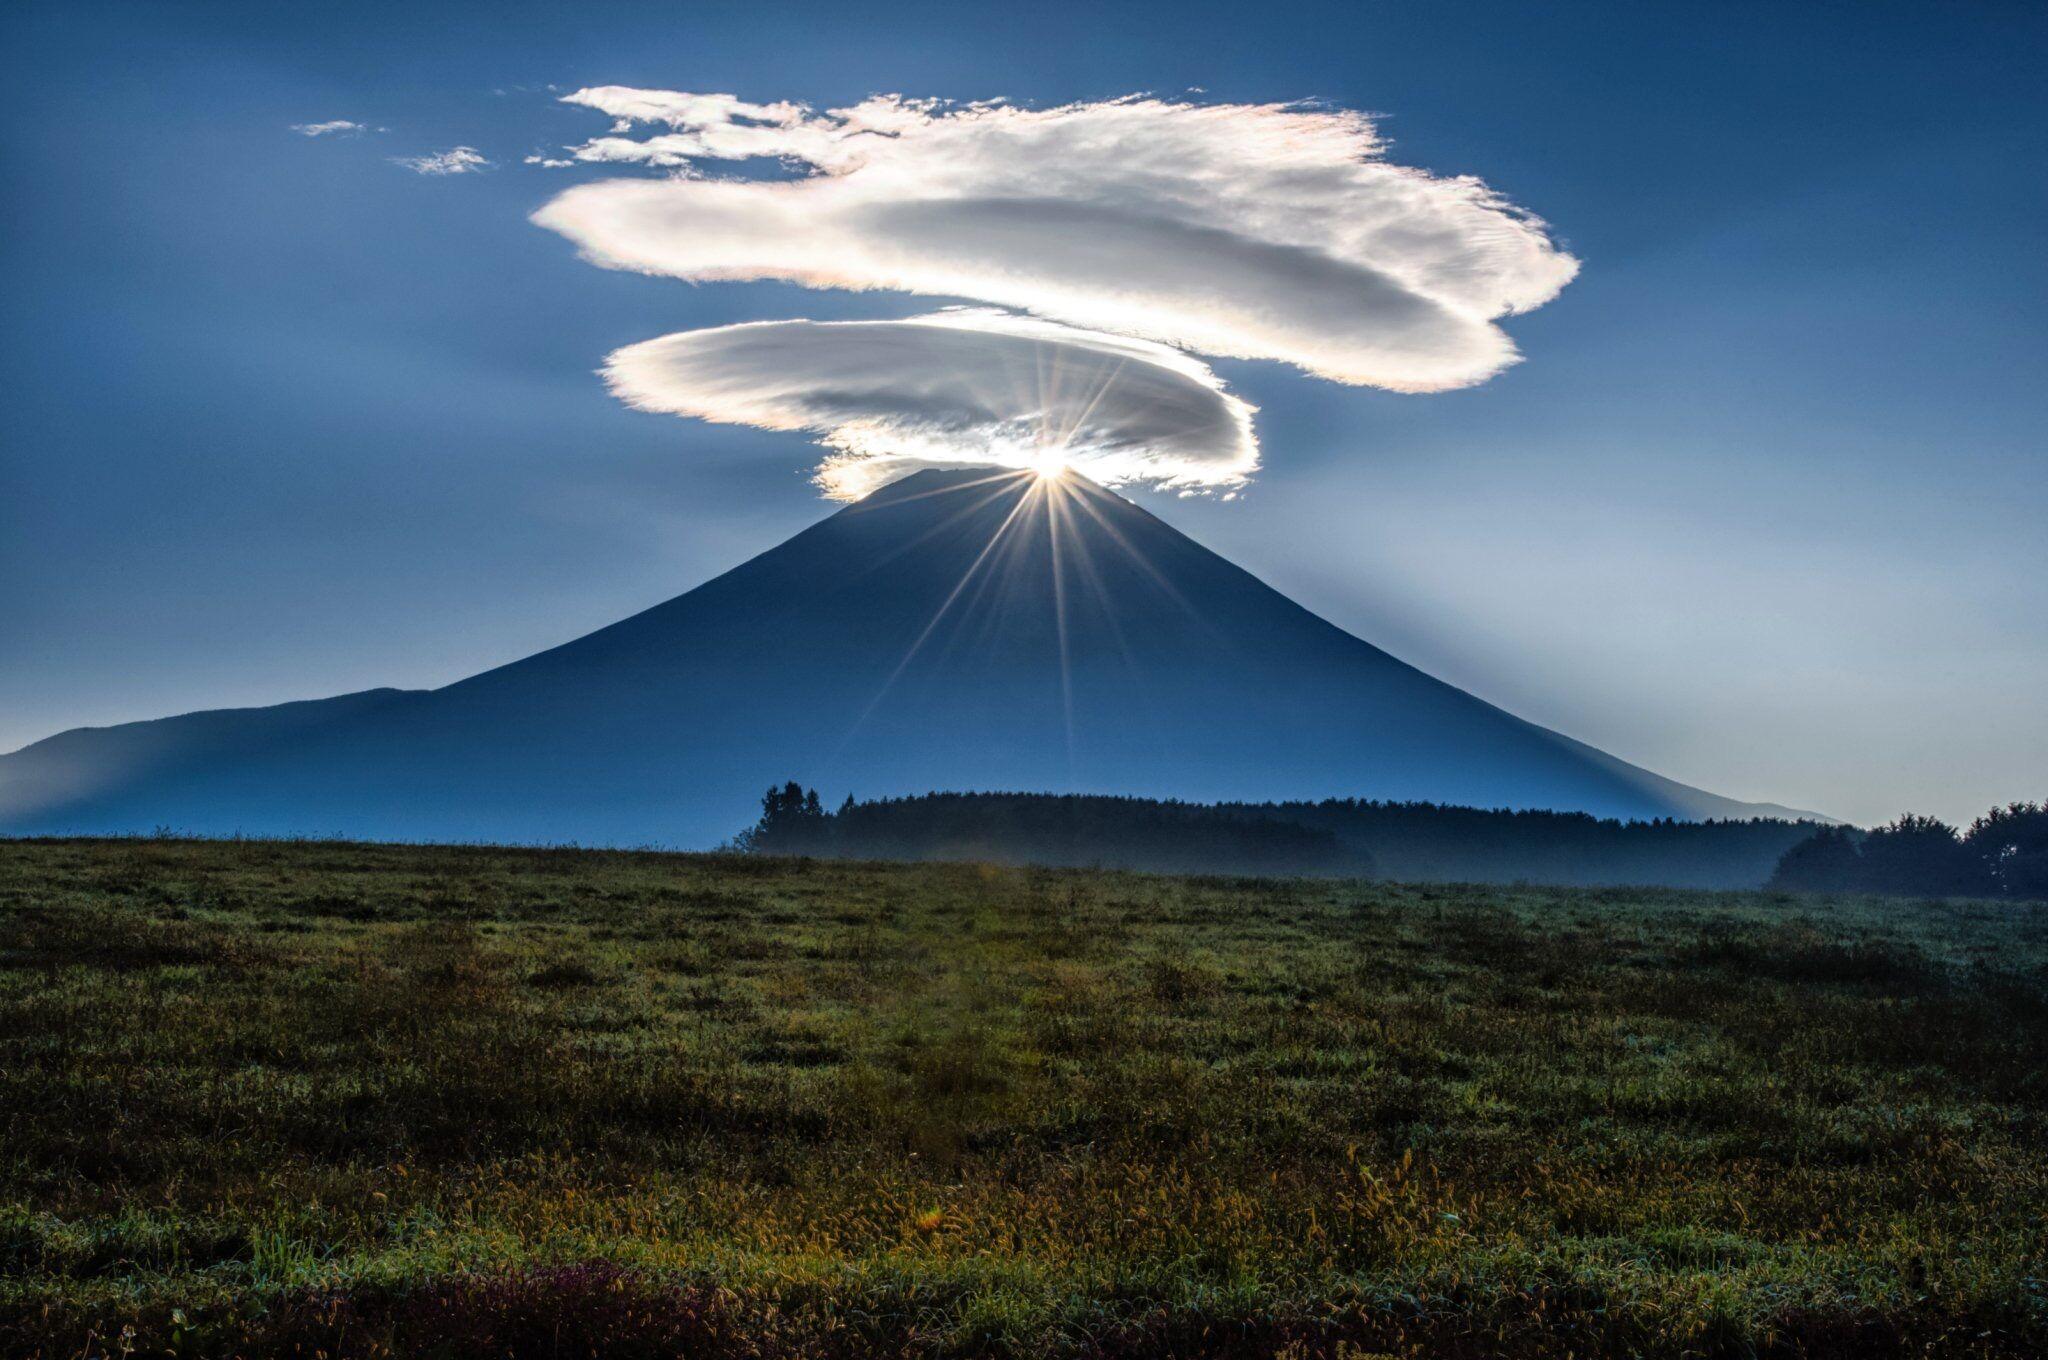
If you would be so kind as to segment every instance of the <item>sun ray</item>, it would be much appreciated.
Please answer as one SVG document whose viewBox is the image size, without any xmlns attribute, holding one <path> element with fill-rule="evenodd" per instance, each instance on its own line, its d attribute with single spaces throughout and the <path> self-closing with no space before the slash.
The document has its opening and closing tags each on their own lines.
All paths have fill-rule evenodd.
<svg viewBox="0 0 2048 1360">
<path fill-rule="evenodd" d="M 936 496 L 951 495 L 977 487 L 1001 483 L 1007 484 L 1014 481 L 1018 475 L 1017 470 L 1005 469 L 990 470 L 988 475 L 972 481 L 946 485 L 936 489 L 893 498 L 886 504 L 893 505 L 906 504 Z M 865 507 L 857 503 L 849 508 L 857 511 Z"/>
<path fill-rule="evenodd" d="M 1034 483 L 1031 494 L 1044 500 L 1047 539 L 1052 575 L 1055 627 L 1057 636 L 1062 705 L 1069 779 L 1073 779 L 1075 759 L 1075 729 L 1070 642 L 1067 613 L 1062 523 L 1058 508 L 1069 494 L 1059 478 L 1042 476 Z"/>
<path fill-rule="evenodd" d="M 1002 470 L 987 477 L 897 499 L 888 504 L 906 504 L 938 495 L 957 494 L 974 488 L 998 484 L 993 490 L 939 520 L 920 533 L 910 538 L 876 559 L 866 570 L 871 571 L 885 566 L 964 520 L 1002 496 L 1005 488 L 1027 474 L 1014 470 Z M 851 509 L 858 510 L 863 507 L 857 505 Z"/>
<path fill-rule="evenodd" d="M 1019 409 L 1034 413 L 1036 455 L 1027 466 L 920 493 L 907 500 L 988 487 L 987 493 L 917 538 L 918 543 L 1005 495 L 1021 492 L 841 739 L 840 750 L 859 733 L 916 660 L 930 649 L 944 620 L 955 615 L 968 622 L 945 637 L 942 655 L 992 645 L 1005 627 L 1015 624 L 1000 592 L 1032 554 L 1042 516 L 1052 624 L 1056 644 L 1059 699 L 1069 776 L 1080 760 L 1075 678 L 1076 585 L 1084 588 L 1106 622 L 1124 668 L 1143 681 L 1101 570 L 1077 524 L 1083 513 L 1136 568 L 1206 633 L 1215 629 L 1092 498 L 1109 495 L 1084 478 L 1069 476 L 1075 440 L 1083 440 L 1095 410 L 1118 389 L 1126 361 L 1077 368 L 1058 345 L 1037 347 L 1029 370 L 1011 369 L 1001 380 L 1019 389 L 1008 394 Z M 1069 403 L 1066 390 L 1079 382 L 1087 386 Z"/>
<path fill-rule="evenodd" d="M 963 592 L 1007 535 L 1018 516 L 1030 502 L 1030 496 L 1020 496 L 957 581 L 898 663 L 861 712 L 849 726 L 836 749 L 841 751 L 858 732 L 903 674 Z"/>
<path fill-rule="evenodd" d="M 1220 642 L 1223 638 L 1197 607 L 1185 597 L 1171 581 L 1138 549 L 1115 523 L 1090 502 L 1090 494 L 1109 495 L 1096 488 L 1076 488 L 1074 502 L 1092 518 L 1105 533 L 1151 581 L 1192 619 Z"/>
<path fill-rule="evenodd" d="M 1140 667 L 1101 573 L 1095 561 L 1094 552 L 1086 537 L 1072 529 L 1072 502 L 1079 494 L 1066 487 L 1061 502 L 1068 526 L 1067 532 L 1073 548 L 1073 556 L 1077 569 L 1097 605 L 1100 617 L 1116 647 L 1128 675 L 1142 693 L 1149 693 L 1149 679 Z"/>
</svg>

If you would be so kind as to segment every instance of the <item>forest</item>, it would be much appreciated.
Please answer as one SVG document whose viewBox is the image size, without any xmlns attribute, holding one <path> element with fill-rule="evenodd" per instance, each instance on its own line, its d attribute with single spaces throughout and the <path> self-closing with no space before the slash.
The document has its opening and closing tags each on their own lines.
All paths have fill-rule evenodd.
<svg viewBox="0 0 2048 1360">
<path fill-rule="evenodd" d="M 1770 819 L 1744 821 L 1616 820 L 1575 812 L 1470 808 L 1423 802 L 1333 799 L 1316 802 L 1202 804 L 1128 797 L 1015 793 L 945 793 L 844 803 L 829 813 L 815 791 L 792 782 L 766 790 L 758 822 L 735 838 L 734 848 L 755 853 L 872 860 L 960 861 L 1110 868 L 1181 874 L 1292 875 L 1582 887 L 1636 885 L 1732 890 L 1766 887 L 1786 891 L 2036 899 L 2048 897 L 2048 806 L 2017 802 L 1992 810 L 1962 831 L 1931 817 L 1909 814 L 1875 830 Z"/>
<path fill-rule="evenodd" d="M 1407 882 L 1527 883 L 1566 886 L 1642 884 L 1717 889 L 1755 888 L 1765 883 L 1786 851 L 1820 829 L 1818 824 L 1780 821 L 1725 822 L 1623 821 L 1569 813 L 1346 799 L 1317 802 L 1202 804 L 1123 797 L 1013 793 L 941 793 L 843 804 L 829 813 L 813 792 L 788 783 L 765 794 L 761 820 L 736 839 L 736 847 L 761 853 L 911 861 L 964 860 L 1187 873 L 1376 877 Z"/>
</svg>

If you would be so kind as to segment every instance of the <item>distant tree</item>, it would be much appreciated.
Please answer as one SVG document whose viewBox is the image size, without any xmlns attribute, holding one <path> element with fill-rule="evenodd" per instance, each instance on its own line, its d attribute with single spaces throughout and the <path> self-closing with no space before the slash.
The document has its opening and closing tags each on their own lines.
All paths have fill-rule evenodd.
<svg viewBox="0 0 2048 1360">
<path fill-rule="evenodd" d="M 1789 848 L 1780 859 L 1766 887 L 1783 891 L 1836 892 L 1854 891 L 1862 886 L 1862 861 L 1855 842 L 1845 828 L 1827 827 Z"/>
<path fill-rule="evenodd" d="M 2026 899 L 2048 899 L 2048 804 L 2014 802 L 1977 818 L 1962 838 L 1963 845 L 1974 855 L 2002 896 Z"/>
<path fill-rule="evenodd" d="M 1908 814 L 1871 832 L 1860 846 L 1864 884 L 1869 891 L 1910 896 L 1985 896 L 1996 892 L 1996 884 L 1981 858 L 1959 839 L 1954 829 L 1935 818 Z"/>
<path fill-rule="evenodd" d="M 761 817 L 756 824 L 735 838 L 735 846 L 747 853 L 785 855 L 817 854 L 824 849 L 828 838 L 828 824 L 816 791 L 805 789 L 794 780 L 779 787 L 771 786 L 763 796 Z"/>
</svg>

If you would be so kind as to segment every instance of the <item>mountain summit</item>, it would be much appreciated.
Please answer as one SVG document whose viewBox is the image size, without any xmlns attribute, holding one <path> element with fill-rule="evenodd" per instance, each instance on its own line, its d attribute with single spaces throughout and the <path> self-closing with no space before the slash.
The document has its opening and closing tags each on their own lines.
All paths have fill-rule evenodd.
<svg viewBox="0 0 2048 1360">
<path fill-rule="evenodd" d="M 1350 796 L 1688 818 L 1790 815 L 1786 809 L 1735 802 L 1671 781 L 1517 718 L 1416 670 L 1307 611 L 1133 504 L 1082 478 L 981 469 L 917 472 L 684 595 L 574 641 L 435 691 L 380 690 L 315 701 L 67 732 L 0 758 L 0 832 L 128 832 L 164 825 L 191 832 L 632 844 L 708 845 L 750 821 L 760 788 L 783 779 L 870 796 L 957 789 L 1108 792 L 1207 801 Z"/>
</svg>

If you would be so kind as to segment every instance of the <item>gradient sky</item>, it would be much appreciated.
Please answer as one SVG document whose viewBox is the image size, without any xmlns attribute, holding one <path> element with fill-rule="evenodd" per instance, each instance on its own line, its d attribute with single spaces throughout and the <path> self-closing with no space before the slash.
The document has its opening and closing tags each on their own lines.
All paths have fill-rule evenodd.
<svg viewBox="0 0 2048 1360">
<path fill-rule="evenodd" d="M 674 330 L 772 318 L 902 318 L 931 310 L 930 298 L 807 292 L 779 283 L 699 285 L 594 269 L 528 216 L 561 188 L 605 172 L 526 167 L 523 156 L 601 133 L 603 119 L 554 102 L 556 91 L 614 83 L 840 106 L 880 93 L 1053 104 L 1147 91 L 1225 103 L 1317 98 L 1379 115 L 1397 162 L 1482 179 L 1547 220 L 1584 271 L 1553 303 L 1505 323 L 1526 361 L 1478 388 L 1424 396 L 1336 386 L 1271 362 L 1211 361 L 1257 407 L 1265 469 L 1239 500 L 1133 497 L 1342 626 L 1509 710 L 1711 791 L 1875 822 L 1912 809 L 1964 820 L 1991 803 L 2048 792 L 2048 262 L 2041 249 L 2048 157 L 2048 14 L 2037 5 L 877 5 L 14 5 L 0 19 L 0 168 L 7 191 L 0 254 L 0 750 L 70 727 L 390 685 L 432 686 L 562 641 L 687 589 L 830 511 L 807 480 L 817 454 L 801 435 L 702 424 L 622 407 L 594 374 L 610 350 Z M 428 177 L 392 160 L 474 146 L 493 169 Z M 309 139 L 290 127 L 335 118 L 389 130 Z"/>
</svg>

